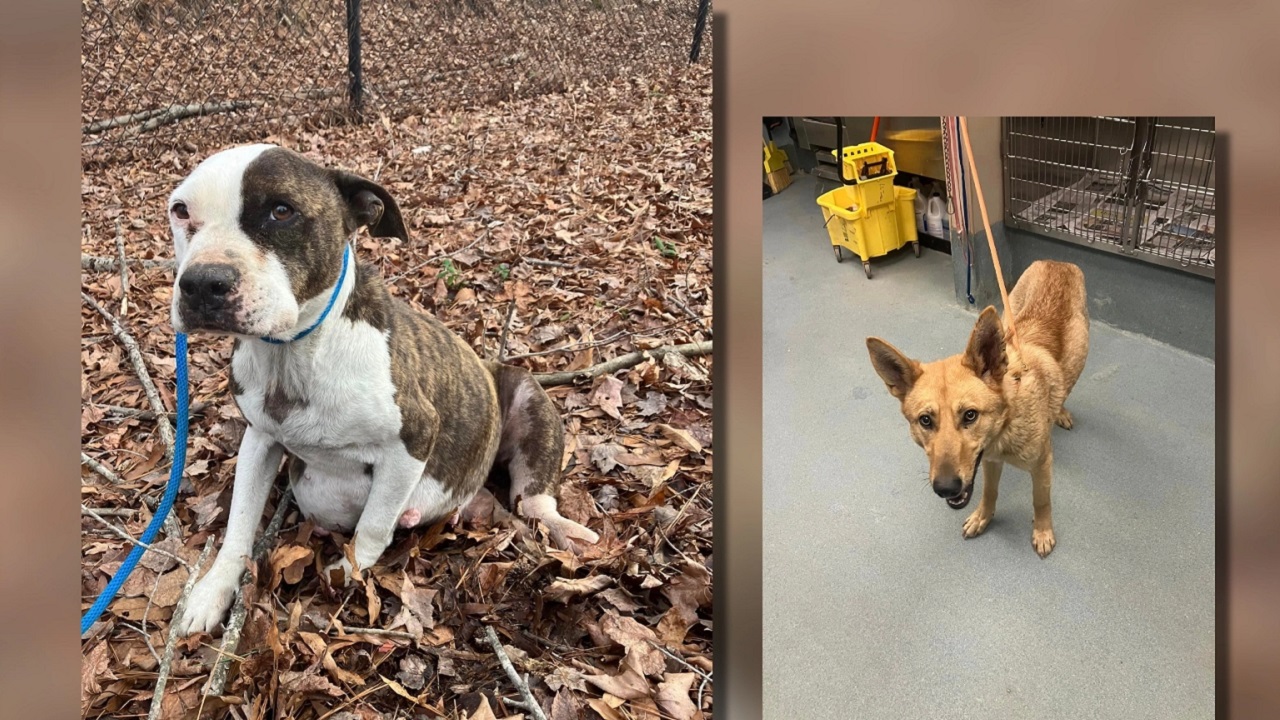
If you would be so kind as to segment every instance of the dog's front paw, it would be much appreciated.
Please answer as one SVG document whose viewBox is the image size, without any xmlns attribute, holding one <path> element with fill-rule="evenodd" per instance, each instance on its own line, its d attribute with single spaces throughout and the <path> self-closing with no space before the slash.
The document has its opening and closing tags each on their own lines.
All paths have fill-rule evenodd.
<svg viewBox="0 0 1280 720">
<path fill-rule="evenodd" d="M 175 619 L 171 630 L 181 636 L 186 636 L 201 632 L 211 632 L 222 622 L 233 599 L 236 589 L 234 581 L 229 582 L 219 575 L 211 572 L 195 584 L 187 601 L 183 615 Z"/>
<path fill-rule="evenodd" d="M 1036 552 L 1041 558 L 1045 558 L 1053 549 L 1056 543 L 1054 532 L 1052 528 L 1042 530 L 1038 529 L 1033 530 L 1032 544 Z"/>
<path fill-rule="evenodd" d="M 967 539 L 975 537 L 984 532 L 993 516 L 982 511 L 981 507 L 972 513 L 966 520 L 963 525 L 963 537 Z"/>
<path fill-rule="evenodd" d="M 1072 430 L 1074 423 L 1072 414 L 1064 407 L 1060 409 L 1059 413 L 1055 421 L 1058 426 L 1068 430 Z"/>
</svg>

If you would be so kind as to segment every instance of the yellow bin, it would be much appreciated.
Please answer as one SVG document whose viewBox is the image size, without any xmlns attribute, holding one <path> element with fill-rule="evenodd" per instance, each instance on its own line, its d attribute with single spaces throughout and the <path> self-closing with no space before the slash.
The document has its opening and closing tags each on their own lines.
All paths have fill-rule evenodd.
<svg viewBox="0 0 1280 720">
<path fill-rule="evenodd" d="M 872 277 L 869 259 L 886 255 L 909 243 L 913 244 L 915 253 L 918 258 L 920 251 L 913 207 L 916 190 L 893 186 L 894 202 L 879 204 L 870 208 L 858 204 L 859 185 L 845 185 L 822 195 L 816 200 L 822 209 L 826 228 L 838 262 L 843 262 L 843 247 L 861 258 L 867 278 Z"/>
</svg>

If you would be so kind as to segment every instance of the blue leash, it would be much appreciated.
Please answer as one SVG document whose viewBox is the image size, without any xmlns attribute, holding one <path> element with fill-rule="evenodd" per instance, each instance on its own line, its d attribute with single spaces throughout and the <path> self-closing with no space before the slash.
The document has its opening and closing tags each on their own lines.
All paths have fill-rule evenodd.
<svg viewBox="0 0 1280 720">
<path fill-rule="evenodd" d="M 176 498 L 185 463 L 188 427 L 187 339 L 185 334 L 177 333 L 175 346 L 176 364 L 176 399 L 177 423 L 173 463 L 171 467 L 170 477 L 163 496 L 150 522 L 140 539 L 141 543 L 148 545 L 152 543 L 168 515 Z M 107 586 L 86 613 L 82 616 L 80 632 L 83 636 L 98 618 L 134 569 L 145 550 L 141 545 L 135 545 Z"/>
<path fill-rule="evenodd" d="M 187 336 L 177 332 L 175 341 L 176 377 L 176 407 L 177 417 L 174 456 L 169 479 L 163 496 L 150 522 L 139 539 L 141 545 L 135 545 L 103 591 L 82 617 L 80 631 L 82 637 L 98 619 L 133 571 L 145 551 L 143 545 L 151 545 L 175 503 L 185 465 L 189 419 L 188 357 Z M 346 275 L 351 252 L 349 244 L 344 250 L 342 270 L 338 281 L 326 306 L 316 322 L 290 340 L 280 340 L 263 336 L 262 340 L 275 344 L 282 344 L 299 340 L 312 332 L 324 321 L 334 305 Z"/>
</svg>

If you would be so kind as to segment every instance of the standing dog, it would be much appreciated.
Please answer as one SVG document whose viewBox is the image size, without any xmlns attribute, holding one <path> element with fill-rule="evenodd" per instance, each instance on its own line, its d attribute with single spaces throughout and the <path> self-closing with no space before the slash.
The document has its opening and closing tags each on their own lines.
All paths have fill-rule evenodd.
<svg viewBox="0 0 1280 720">
<path fill-rule="evenodd" d="M 457 512 L 480 490 L 495 462 L 506 467 L 511 478 L 510 502 L 524 517 L 543 521 L 557 545 L 571 547 L 571 538 L 596 543 L 598 534 L 559 515 L 556 498 L 563 447 L 563 424 L 548 396 L 525 369 L 484 361 L 438 320 L 392 298 L 372 266 L 354 262 L 355 238 L 362 226 L 378 237 L 409 239 L 397 204 L 385 189 L 362 177 L 318 166 L 295 152 L 263 144 L 227 149 L 203 161 L 172 194 L 168 209 L 178 263 L 171 312 L 176 331 L 235 335 L 230 390 L 248 425 L 239 449 L 226 534 L 219 555 L 189 596 L 187 613 L 174 628 L 182 634 L 212 630 L 222 620 L 231 601 L 282 458 L 288 457 L 290 482 L 299 511 L 323 530 L 353 531 L 356 571 L 378 562 L 397 528 L 433 522 Z M 353 568 L 345 558 L 332 565 L 349 578 Z"/>
<path fill-rule="evenodd" d="M 1068 430 L 1074 425 L 1071 413 L 1062 406 L 1084 368 L 1088 351 L 1088 311 L 1083 274 L 1075 264 L 1038 260 L 1027 269 L 1008 298 L 1019 342 L 1008 346 L 999 316 L 992 306 L 981 312 L 964 353 L 926 364 L 910 359 L 888 343 L 876 337 L 867 339 L 871 362 L 893 396 L 899 400 L 913 440 L 925 449 L 930 465 L 929 478 L 934 491 L 956 510 L 968 505 L 980 462 L 984 470 L 984 487 L 979 505 L 963 524 L 963 536 L 970 539 L 984 532 L 994 512 L 1004 462 L 1031 472 L 1033 484 L 1033 548 L 1043 559 L 1055 546 L 1050 497 L 1053 456 L 1051 432 L 1054 423 Z"/>
</svg>

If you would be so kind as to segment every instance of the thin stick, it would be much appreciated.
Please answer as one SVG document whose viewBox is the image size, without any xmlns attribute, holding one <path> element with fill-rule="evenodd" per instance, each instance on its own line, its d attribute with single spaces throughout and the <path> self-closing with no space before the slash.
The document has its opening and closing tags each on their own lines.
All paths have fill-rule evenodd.
<svg viewBox="0 0 1280 720">
<path fill-rule="evenodd" d="M 136 509 L 125 508 L 100 508 L 95 510 L 97 514 L 103 517 L 129 517 L 137 513 Z M 82 508 L 81 516 L 91 516 L 89 512 L 85 512 Z"/>
<path fill-rule="evenodd" d="M 514 314 L 516 306 L 514 298 L 509 304 L 508 310 L 500 338 L 500 343 L 497 355 L 497 363 L 503 363 L 507 346 L 507 341 L 508 333 Z"/>
<path fill-rule="evenodd" d="M 126 317 L 128 313 L 128 270 L 125 252 L 124 238 L 121 225 L 118 218 L 116 221 L 116 235 L 121 283 L 121 298 L 120 317 Z"/>
<path fill-rule="evenodd" d="M 90 457 L 86 453 L 82 452 L 82 463 L 101 476 L 113 484 L 120 484 L 124 481 L 119 475 L 102 463 Z"/>
<path fill-rule="evenodd" d="M 120 265 L 120 259 L 85 254 L 81 254 L 81 264 L 82 270 L 101 271 L 115 271 Z M 175 267 L 175 261 L 171 259 L 125 259 L 128 264 L 147 269 L 171 269 Z"/>
<path fill-rule="evenodd" d="M 534 698 L 531 692 L 526 679 L 521 678 L 501 644 L 495 632 L 491 626 L 485 625 L 485 633 L 488 641 L 498 658 L 504 670 L 509 678 L 516 687 L 523 699 L 522 701 L 504 701 L 509 704 L 528 711 L 537 720 L 548 720 L 541 707 Z"/>
<path fill-rule="evenodd" d="M 653 349 L 633 352 L 583 370 L 536 374 L 532 376 L 543 386 L 549 386 L 569 384 L 582 379 L 590 379 L 600 375 L 635 366 L 648 358 L 659 359 L 668 354 L 676 354 L 686 357 L 694 357 L 712 353 L 712 340 L 673 346 L 665 346 Z"/>
<path fill-rule="evenodd" d="M 146 368 L 140 349 L 136 341 L 116 318 L 91 296 L 82 291 L 82 298 L 103 316 L 110 324 L 114 333 L 124 347 L 137 374 L 150 404 L 157 417 L 157 423 L 161 435 L 165 443 L 165 457 L 172 462 L 174 452 L 175 440 L 173 428 L 168 418 L 168 414 Z"/>
<path fill-rule="evenodd" d="M 576 269 L 577 266 L 562 262 L 530 258 L 523 258 L 524 262 L 534 266 L 549 267 L 572 269 Z"/>
<path fill-rule="evenodd" d="M 142 548 L 147 551 L 173 559 L 185 567 L 190 567 L 186 561 L 176 555 L 134 538 L 125 531 L 109 522 L 102 514 L 82 504 L 81 509 L 82 516 L 86 515 L 95 519 L 114 534 L 130 543 Z"/>
<path fill-rule="evenodd" d="M 246 599 L 244 593 L 244 586 L 252 576 L 252 569 L 246 568 L 238 583 L 234 600 L 216 663 L 203 692 L 204 696 L 221 696 L 224 691 L 230 660 L 236 654 L 240 637 L 247 615 Z M 260 562 L 270 548 L 274 546 L 280 531 L 286 511 L 292 499 L 292 491 L 288 487 L 281 495 L 273 517 L 254 547 L 252 561 L 255 565 Z"/>
<path fill-rule="evenodd" d="M 689 317 L 701 325 L 706 332 L 710 335 L 712 331 L 703 317 L 699 316 L 691 310 L 688 306 L 672 295 L 669 300 L 680 309 Z"/>
<path fill-rule="evenodd" d="M 130 418 L 136 418 L 146 420 L 152 420 L 156 418 L 156 413 L 152 411 L 113 405 L 99 405 L 107 414 L 125 419 Z M 189 416 L 193 417 L 209 407 L 210 403 L 206 401 L 198 401 L 189 404 Z M 165 412 L 165 416 L 169 418 L 176 418 L 176 412 Z"/>
<path fill-rule="evenodd" d="M 173 629 L 175 623 L 171 622 L 163 656 L 160 663 L 158 677 L 147 720 L 158 720 L 161 716 L 163 697 L 170 672 L 178 635 Z M 175 621 L 185 614 L 188 599 L 199 576 L 200 569 L 210 553 L 213 545 L 213 537 L 208 538 L 196 563 L 189 571 L 189 576 L 185 584 L 174 614 Z"/>
<path fill-rule="evenodd" d="M 600 340 L 570 345 L 508 357 L 507 360 L 514 360 L 571 352 L 604 346 L 633 337 L 641 337 L 658 333 L 685 325 L 690 321 L 687 320 L 678 320 L 668 324 L 643 330 L 621 331 Z M 600 322 L 593 326 L 593 330 L 605 321 Z"/>
</svg>

